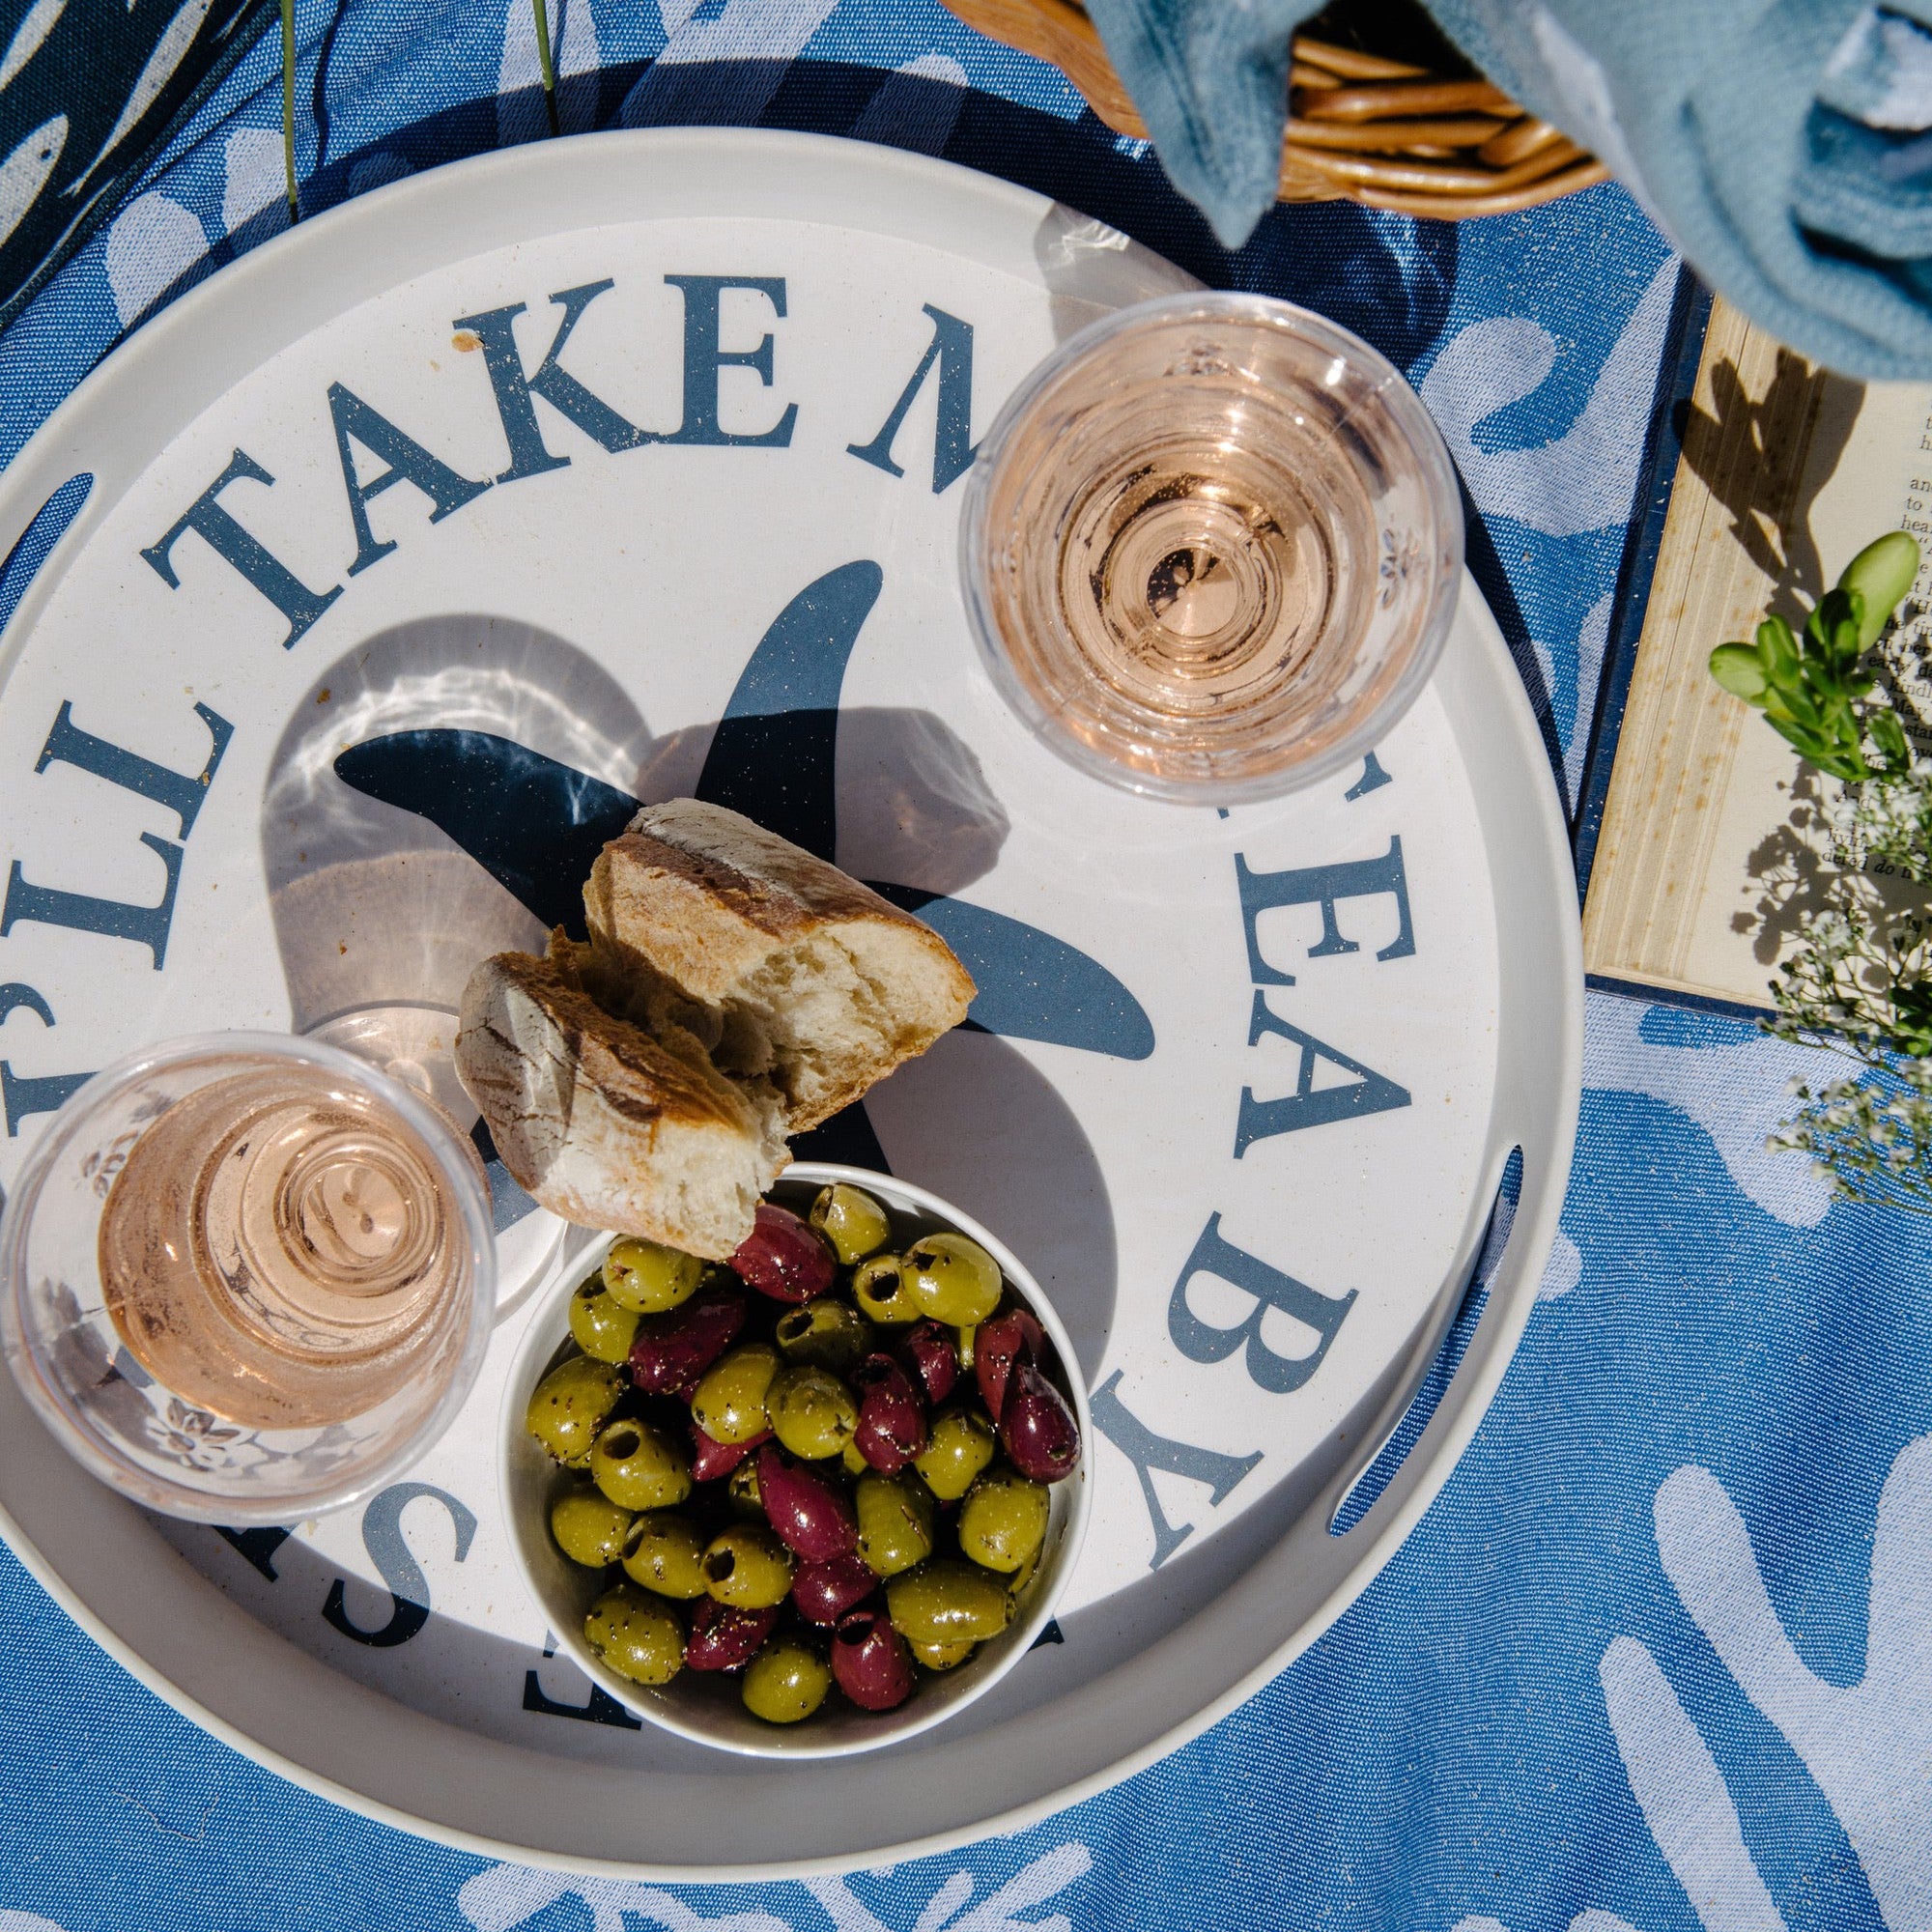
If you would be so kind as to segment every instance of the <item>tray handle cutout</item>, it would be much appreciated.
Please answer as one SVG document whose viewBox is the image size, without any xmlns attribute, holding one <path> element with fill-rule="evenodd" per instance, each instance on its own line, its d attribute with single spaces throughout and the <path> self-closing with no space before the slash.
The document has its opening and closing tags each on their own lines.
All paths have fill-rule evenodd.
<svg viewBox="0 0 1932 1932">
<path fill-rule="evenodd" d="M 0 632 L 5 629 L 53 549 L 76 519 L 92 492 L 95 480 L 93 472 L 83 471 L 70 477 L 43 502 L 0 566 Z"/>
<path fill-rule="evenodd" d="M 1520 1145 L 1510 1151 L 1495 1188 L 1484 1235 L 1461 1296 L 1445 1303 L 1448 1318 L 1434 1350 L 1424 1350 L 1406 1401 L 1393 1422 L 1359 1463 L 1342 1492 L 1327 1524 L 1330 1536 L 1345 1537 L 1369 1514 L 1406 1462 L 1434 1416 L 1465 1355 L 1487 1305 L 1490 1286 L 1502 1263 L 1514 1227 L 1521 1193 L 1523 1155 Z"/>
</svg>

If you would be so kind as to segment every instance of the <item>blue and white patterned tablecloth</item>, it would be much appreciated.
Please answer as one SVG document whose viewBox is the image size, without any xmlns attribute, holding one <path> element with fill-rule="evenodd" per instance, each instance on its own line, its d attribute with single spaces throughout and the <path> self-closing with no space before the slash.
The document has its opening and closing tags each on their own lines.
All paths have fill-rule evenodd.
<svg viewBox="0 0 1932 1932">
<path fill-rule="evenodd" d="M 852 1879 L 672 1891 L 496 1867 L 370 1824 L 290 1787 L 199 1732 L 124 1676 L 0 1551 L 0 1932 L 285 1932 L 285 1928 L 795 1932 L 1107 1932 L 1123 1927 L 1381 1928 L 1388 1932 L 1918 1932 L 1932 1925 L 1932 1236 L 1906 1216 L 1833 1206 L 1802 1158 L 1764 1151 L 1803 1056 L 1734 1023 L 1593 995 L 1580 1144 L 1564 1231 L 1520 1352 L 1469 1454 L 1401 1555 L 1339 1626 L 1262 1695 L 1173 1759 L 1014 1839 Z M 1561 746 L 1574 796 L 1676 273 L 1666 244 L 1621 191 L 1605 187 L 1525 214 L 1440 228 L 1340 206 L 1279 210 L 1237 256 L 1224 254 L 1142 148 L 1099 127 L 1059 74 L 977 38 L 929 0 L 554 0 L 565 128 L 702 121 L 846 132 L 1005 173 L 1119 225 L 1212 283 L 1297 298 L 1371 336 L 1410 373 L 1444 429 L 1481 517 L 1471 554 Z M 256 44 L 112 218 L 0 340 L 0 460 L 8 459 L 77 379 L 156 302 L 280 227 L 279 89 L 272 34 Z M 319 207 L 440 160 L 545 134 L 527 0 L 305 0 L 297 8 L 306 197 Z"/>
</svg>

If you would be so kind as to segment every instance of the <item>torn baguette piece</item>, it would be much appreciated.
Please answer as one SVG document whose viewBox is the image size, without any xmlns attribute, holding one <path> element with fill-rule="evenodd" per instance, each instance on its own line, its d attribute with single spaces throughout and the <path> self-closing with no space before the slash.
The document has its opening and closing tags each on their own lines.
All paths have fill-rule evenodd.
<svg viewBox="0 0 1932 1932">
<path fill-rule="evenodd" d="M 842 871 L 728 810 L 691 798 L 643 808 L 597 858 L 583 896 L 591 940 L 583 982 L 601 999 L 644 1018 L 653 1031 L 675 1025 L 699 1037 L 717 1069 L 747 1090 L 770 1082 L 783 1104 L 785 1132 L 799 1133 L 823 1122 L 963 1019 L 977 989 L 940 935 Z"/>
<path fill-rule="evenodd" d="M 976 988 L 939 934 L 837 868 L 726 810 L 684 799 L 643 810 L 599 856 L 584 891 L 589 943 L 553 933 L 548 957 L 503 952 L 475 968 L 463 996 L 456 1066 L 511 1174 L 541 1206 L 581 1224 L 646 1236 L 710 1259 L 726 1259 L 753 1230 L 756 1204 L 788 1160 L 785 1136 L 818 1124 L 964 1018 Z"/>
<path fill-rule="evenodd" d="M 457 1051 L 459 1076 L 487 1120 L 497 1151 L 512 1177 L 541 1205 L 578 1224 L 648 1237 L 707 1259 L 724 1260 L 751 1234 L 757 1203 L 787 1162 L 782 1112 L 775 1094 L 758 1083 L 733 1082 L 713 1068 L 697 1039 L 674 1027 L 658 1038 L 605 1009 L 582 987 L 573 947 L 559 935 L 550 959 L 508 952 L 477 966 L 463 992 Z"/>
</svg>

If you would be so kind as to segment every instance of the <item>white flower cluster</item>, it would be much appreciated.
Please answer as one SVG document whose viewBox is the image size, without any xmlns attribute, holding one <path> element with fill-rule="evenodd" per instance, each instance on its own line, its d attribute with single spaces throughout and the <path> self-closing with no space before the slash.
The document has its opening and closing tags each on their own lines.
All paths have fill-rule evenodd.
<svg viewBox="0 0 1932 1932">
<path fill-rule="evenodd" d="M 1859 875 L 1850 875 L 1835 888 L 1835 903 L 1802 918 L 1798 943 L 1773 988 L 1778 1017 L 1766 1027 L 1775 1037 L 1796 1043 L 1827 1043 L 1848 1048 L 1862 1063 L 1903 1047 L 1892 994 L 1923 970 L 1924 933 L 1917 920 L 1888 921 Z"/>
<path fill-rule="evenodd" d="M 1773 1148 L 1809 1153 L 1820 1177 L 1829 1179 L 1841 1198 L 1932 1212 L 1932 1061 L 1896 1060 L 1815 1088 L 1801 1080 L 1792 1082 L 1792 1094 L 1801 1104 L 1799 1114 L 1769 1140 Z"/>
<path fill-rule="evenodd" d="M 1918 884 L 1932 884 L 1932 760 L 1916 756 L 1908 768 L 1854 785 L 1841 785 L 1817 808 L 1837 863 L 1850 867 L 1872 867 L 1903 876 Z"/>
<path fill-rule="evenodd" d="M 1771 1147 L 1806 1152 L 1842 1198 L 1932 1211 L 1932 1033 L 1924 1023 L 1932 987 L 1932 923 L 1923 911 L 1901 914 L 1887 904 L 1873 879 L 1897 876 L 1920 886 L 1932 885 L 1932 759 L 1914 757 L 1909 766 L 1856 785 L 1829 786 L 1817 809 L 1843 875 L 1832 884 L 1830 903 L 1802 920 L 1798 943 L 1773 990 L 1778 1016 L 1765 1030 L 1788 1042 L 1827 1046 L 1854 1064 L 1855 1071 L 1818 1086 L 1793 1082 L 1799 1112 L 1770 1140 Z"/>
</svg>

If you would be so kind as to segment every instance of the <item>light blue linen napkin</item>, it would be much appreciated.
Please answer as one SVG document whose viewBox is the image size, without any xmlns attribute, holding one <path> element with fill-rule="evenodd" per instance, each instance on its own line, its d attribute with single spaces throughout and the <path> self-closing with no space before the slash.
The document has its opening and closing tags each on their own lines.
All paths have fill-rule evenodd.
<svg viewBox="0 0 1932 1932">
<path fill-rule="evenodd" d="M 1774 335 L 1832 367 L 1862 378 L 1932 380 L 1932 0 L 1895 0 L 1884 9 L 1847 0 L 1427 0 L 1435 19 L 1487 75 L 1599 155 L 1641 200 L 1703 277 Z M 1176 185 L 1204 210 L 1224 243 L 1237 245 L 1271 202 L 1284 116 L 1288 38 L 1313 9 L 1301 0 L 1092 0 L 1092 14 Z"/>
<path fill-rule="evenodd" d="M 1175 187 L 1203 210 L 1224 246 L 1236 247 L 1246 239 L 1277 198 L 1293 31 L 1319 9 L 1323 0 L 1086 0 L 1087 10 L 1153 139 L 1162 165 Z"/>
</svg>

